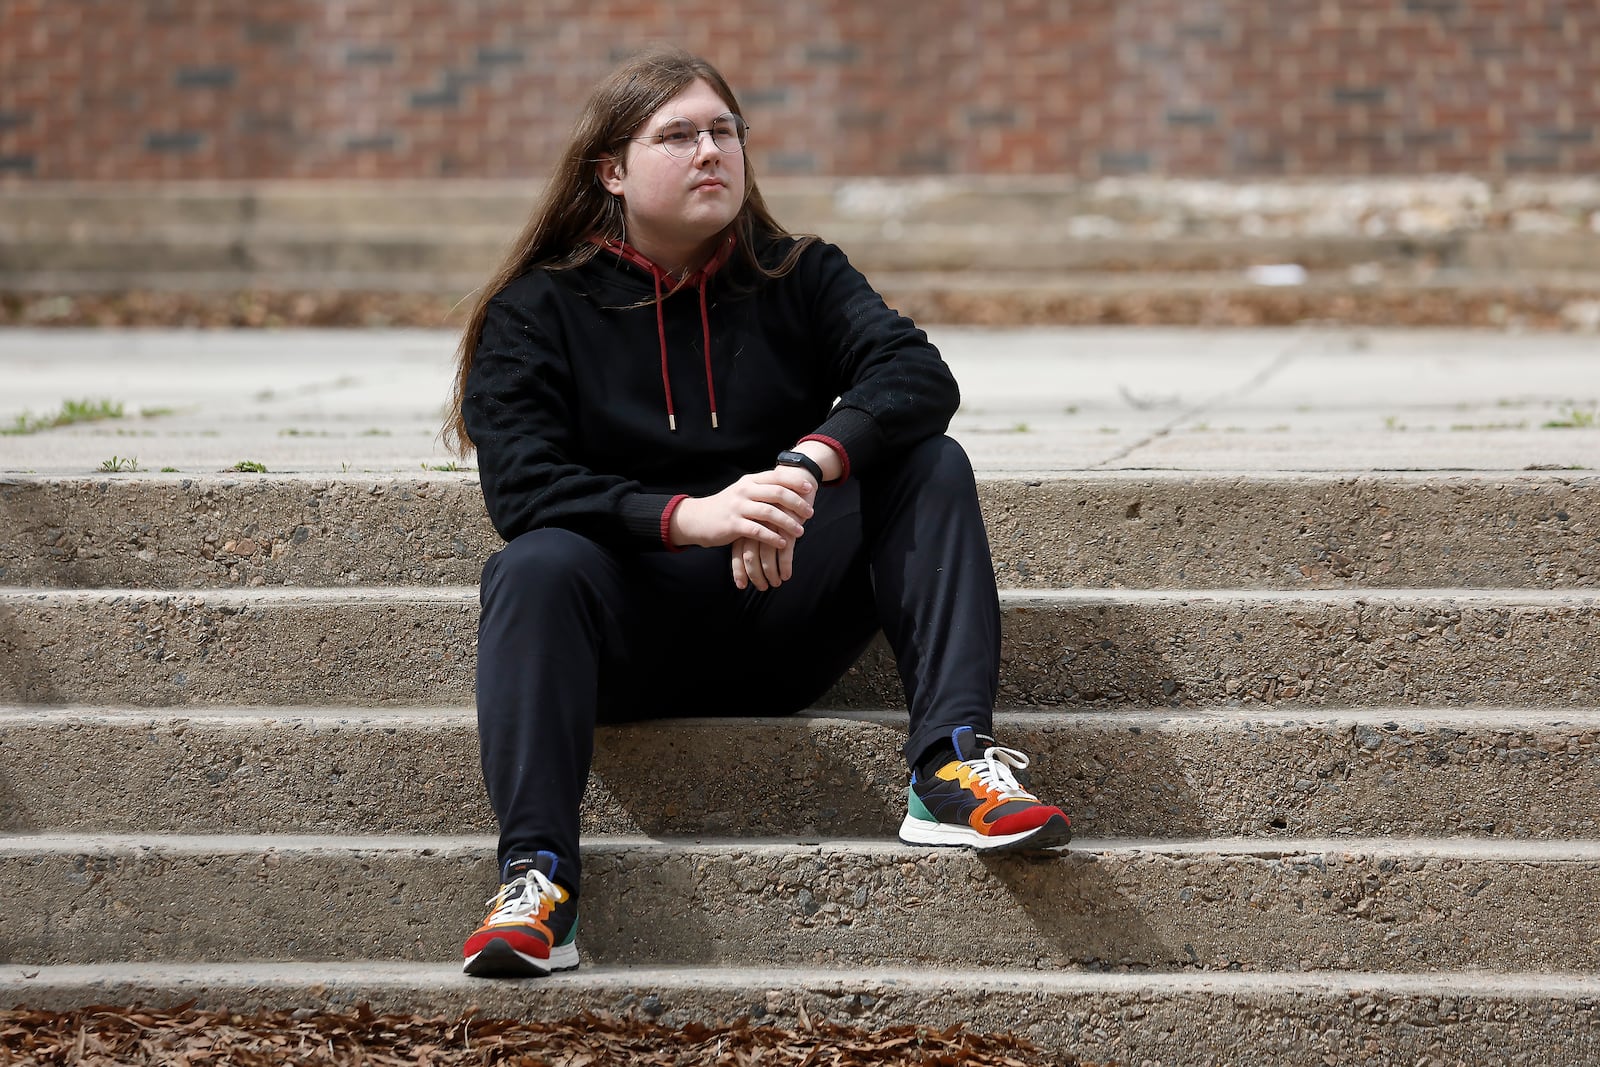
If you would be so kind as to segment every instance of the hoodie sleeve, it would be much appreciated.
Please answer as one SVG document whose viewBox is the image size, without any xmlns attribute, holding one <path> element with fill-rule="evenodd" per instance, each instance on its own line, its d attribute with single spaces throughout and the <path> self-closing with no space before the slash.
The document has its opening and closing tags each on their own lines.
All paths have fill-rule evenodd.
<svg viewBox="0 0 1600 1067">
<path fill-rule="evenodd" d="M 507 541 L 533 529 L 552 526 L 572 530 L 609 547 L 632 550 L 671 548 L 667 530 L 671 512 L 684 497 L 643 492 L 638 482 L 592 471 L 570 459 L 572 390 L 567 354 L 556 347 L 526 308 L 498 297 L 491 301 L 464 390 L 463 417 L 478 456 L 481 484 L 488 513 L 498 533 Z"/>
<path fill-rule="evenodd" d="M 838 247 L 821 242 L 807 251 L 798 270 L 806 284 L 814 335 L 830 365 L 838 400 L 827 419 L 808 437 L 831 445 L 845 464 L 844 478 L 869 470 L 881 455 L 898 453 L 946 430 L 960 403 L 959 389 L 947 365 L 921 328 L 889 307 Z"/>
</svg>

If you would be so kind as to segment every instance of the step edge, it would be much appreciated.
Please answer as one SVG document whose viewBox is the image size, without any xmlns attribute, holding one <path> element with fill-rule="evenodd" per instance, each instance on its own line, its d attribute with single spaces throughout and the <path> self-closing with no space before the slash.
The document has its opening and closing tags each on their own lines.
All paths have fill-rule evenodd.
<svg viewBox="0 0 1600 1067">
<path fill-rule="evenodd" d="M 995 709 L 995 722 L 1016 728 L 1039 727 L 1062 730 L 1131 727 L 1166 733 L 1257 728 L 1304 728 L 1385 727 L 1466 728 L 1498 731 L 1541 728 L 1600 729 L 1600 707 L 1550 708 L 1507 706 L 1430 707 L 1406 705 L 1369 708 L 1318 707 L 1274 710 L 1255 704 L 1249 707 L 1174 710 L 1167 708 L 1068 711 Z M 49 727 L 84 725 L 135 727 L 188 724 L 242 729 L 269 726 L 307 725 L 384 731 L 412 727 L 461 727 L 475 724 L 474 705 L 394 706 L 237 705 L 233 706 L 182 705 L 163 707 L 71 705 L 0 705 L 0 728 Z M 828 723 L 906 728 L 907 712 L 895 709 L 813 709 L 792 715 L 731 717 L 713 716 L 675 717 L 596 726 L 604 734 L 641 730 L 784 729 L 802 731 Z"/>
<path fill-rule="evenodd" d="M 1129 859 L 1144 856 L 1172 859 L 1213 858 L 1293 861 L 1331 855 L 1357 858 L 1481 862 L 1588 864 L 1600 862 L 1600 838 L 1528 839 L 1444 837 L 1254 838 L 1250 837 L 1208 838 L 1076 838 L 1069 849 L 1043 858 L 1093 861 L 1101 857 Z M 450 856 L 493 855 L 495 840 L 491 835 L 183 834 L 41 833 L 0 835 L 0 858 L 51 855 L 83 855 L 250 856 L 268 852 L 321 856 L 424 853 Z M 981 859 L 971 851 L 907 845 L 889 838 L 810 838 L 649 837 L 633 835 L 586 837 L 582 847 L 587 854 L 636 852 L 754 856 L 865 854 L 894 862 L 941 853 Z"/>
<path fill-rule="evenodd" d="M 1600 606 L 1600 591 L 1589 587 L 1549 589 L 1499 588 L 1384 587 L 1307 590 L 1261 589 L 1117 589 L 1071 588 L 1043 589 L 1004 587 L 999 590 L 1002 609 L 1178 603 L 1229 604 L 1341 605 L 1370 603 L 1453 604 L 1535 608 L 1560 605 Z M 0 586 L 0 605 L 43 602 L 64 606 L 131 601 L 147 603 L 186 601 L 194 605 L 275 606 L 302 604 L 337 606 L 368 604 L 466 604 L 478 601 L 479 586 L 443 586 L 261 587 L 250 589 L 214 588 L 176 589 L 126 588 L 62 588 Z"/>
<path fill-rule="evenodd" d="M 384 984 L 398 987 L 479 990 L 550 985 L 600 988 L 649 985 L 666 989 L 691 989 L 717 984 L 786 989 L 811 988 L 855 989 L 882 985 L 913 990 L 1000 988 L 1064 993 L 1214 993 L 1239 995 L 1285 993 L 1352 995 L 1391 993 L 1518 999 L 1589 998 L 1600 994 L 1600 974 L 1587 972 L 1467 970 L 1420 972 L 1352 971 L 1229 971 L 1041 972 L 1034 970 L 977 970 L 931 974 L 926 970 L 899 968 L 854 968 L 843 970 L 775 966 L 761 967 L 589 965 L 542 981 L 490 983 L 463 975 L 457 962 L 301 962 L 125 963 L 37 965 L 0 964 L 0 989 L 14 995 L 32 985 L 98 988 L 120 983 L 176 986 L 174 992 L 187 993 L 198 983 L 317 992 L 335 986 Z"/>
</svg>

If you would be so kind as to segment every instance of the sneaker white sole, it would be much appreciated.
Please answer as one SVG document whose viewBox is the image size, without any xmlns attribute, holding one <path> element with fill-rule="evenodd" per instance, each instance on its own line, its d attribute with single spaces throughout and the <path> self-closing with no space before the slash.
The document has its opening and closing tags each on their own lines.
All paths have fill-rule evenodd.
<svg viewBox="0 0 1600 1067">
<path fill-rule="evenodd" d="M 580 964 L 576 942 L 554 948 L 548 960 L 517 951 L 502 939 L 497 937 L 488 942 L 482 950 L 464 960 L 463 971 L 470 975 L 482 977 L 544 977 L 553 972 L 576 969 Z"/>
<path fill-rule="evenodd" d="M 908 815 L 904 819 L 899 830 L 899 838 L 902 842 L 918 845 L 966 847 L 981 851 L 1028 850 L 1040 850 L 1065 846 L 1070 841 L 1071 833 L 1070 825 L 1058 818 L 1053 818 L 1037 828 L 1017 834 L 986 836 L 968 826 L 931 822 Z"/>
</svg>

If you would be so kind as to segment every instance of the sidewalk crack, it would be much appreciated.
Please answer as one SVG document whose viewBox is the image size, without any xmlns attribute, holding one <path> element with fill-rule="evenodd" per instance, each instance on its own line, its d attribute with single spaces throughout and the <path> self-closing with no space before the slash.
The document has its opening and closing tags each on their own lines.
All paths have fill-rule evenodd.
<svg viewBox="0 0 1600 1067">
<path fill-rule="evenodd" d="M 1117 462 L 1167 436 L 1186 423 L 1193 421 L 1227 401 L 1241 399 L 1265 385 L 1304 353 L 1307 341 L 1316 336 L 1311 331 L 1303 329 L 1288 341 L 1283 349 L 1268 359 L 1264 365 L 1242 384 L 1222 391 L 1207 399 L 1183 409 L 1169 421 L 1103 459 L 1089 465 L 1088 469 L 1104 469 Z M 1129 403 L 1137 407 L 1140 403 L 1120 384 L 1118 389 Z"/>
</svg>

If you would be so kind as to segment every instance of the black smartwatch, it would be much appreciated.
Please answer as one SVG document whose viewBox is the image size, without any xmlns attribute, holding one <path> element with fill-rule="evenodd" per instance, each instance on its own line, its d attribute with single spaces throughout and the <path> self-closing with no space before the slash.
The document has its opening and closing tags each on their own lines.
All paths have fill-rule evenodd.
<svg viewBox="0 0 1600 1067">
<path fill-rule="evenodd" d="M 824 483 L 823 472 L 819 464 L 810 457 L 801 452 L 790 450 L 783 450 L 777 456 L 776 465 L 797 467 L 805 469 L 815 480 L 819 489 Z"/>
</svg>

